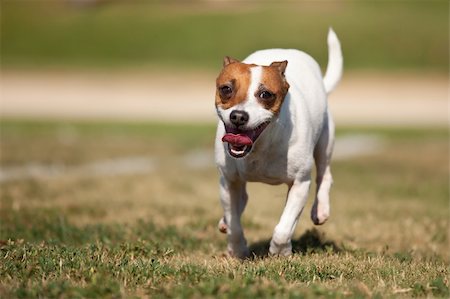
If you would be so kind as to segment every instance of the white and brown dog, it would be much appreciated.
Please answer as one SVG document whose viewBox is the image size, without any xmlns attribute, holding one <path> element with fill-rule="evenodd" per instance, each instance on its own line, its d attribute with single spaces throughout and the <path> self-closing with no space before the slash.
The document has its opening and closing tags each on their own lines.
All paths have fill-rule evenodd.
<svg viewBox="0 0 450 299">
<path fill-rule="evenodd" d="M 246 182 L 261 182 L 269 184 L 287 184 L 289 189 L 286 204 L 280 220 L 274 230 L 269 250 L 272 255 L 289 255 L 292 251 L 291 239 L 299 217 L 306 203 L 311 182 L 311 172 L 314 161 L 317 169 L 316 182 L 317 186 L 316 197 L 311 213 L 312 221 L 318 225 L 324 223 L 329 216 L 329 193 L 332 182 L 330 163 L 334 140 L 334 124 L 327 107 L 327 94 L 334 89 L 341 77 L 343 61 L 339 40 L 331 28 L 328 34 L 329 60 L 325 76 L 323 78 L 319 65 L 311 56 L 298 50 L 276 49 L 257 51 L 241 62 L 228 57 L 224 58 L 224 66 L 216 81 L 217 88 L 215 102 L 217 113 L 220 119 L 218 126 L 215 147 L 215 157 L 220 173 L 220 196 L 225 215 L 219 222 L 219 229 L 228 235 L 228 251 L 233 256 L 245 259 L 249 254 L 240 219 L 247 202 Z"/>
</svg>

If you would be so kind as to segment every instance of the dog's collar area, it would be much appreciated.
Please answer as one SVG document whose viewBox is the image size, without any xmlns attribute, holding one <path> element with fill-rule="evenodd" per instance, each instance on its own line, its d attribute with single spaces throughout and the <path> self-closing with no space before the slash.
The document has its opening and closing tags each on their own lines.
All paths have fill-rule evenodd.
<svg viewBox="0 0 450 299">
<path fill-rule="evenodd" d="M 245 156 L 250 152 L 252 148 L 254 143 L 271 121 L 265 121 L 257 126 L 253 129 L 249 130 L 241 130 L 235 127 L 230 127 L 225 125 L 226 134 L 223 136 L 222 141 L 228 143 L 228 151 L 231 156 L 235 158 L 241 158 Z"/>
</svg>

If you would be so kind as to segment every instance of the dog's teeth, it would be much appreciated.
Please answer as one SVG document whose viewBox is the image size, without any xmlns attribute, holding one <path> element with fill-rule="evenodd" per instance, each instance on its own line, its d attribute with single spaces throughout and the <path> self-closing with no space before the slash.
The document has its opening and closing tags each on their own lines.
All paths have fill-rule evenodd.
<svg viewBox="0 0 450 299">
<path fill-rule="evenodd" d="M 236 150 L 232 148 L 231 149 L 232 153 L 236 155 L 240 155 L 244 153 L 245 153 L 245 152 L 247 148 L 247 146 L 244 146 L 242 150 L 238 151 L 240 150 Z"/>
</svg>

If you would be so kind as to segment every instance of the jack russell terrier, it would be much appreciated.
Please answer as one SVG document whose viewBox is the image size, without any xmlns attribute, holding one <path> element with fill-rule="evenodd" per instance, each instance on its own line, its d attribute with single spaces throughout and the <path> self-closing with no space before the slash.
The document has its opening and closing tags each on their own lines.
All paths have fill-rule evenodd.
<svg viewBox="0 0 450 299">
<path fill-rule="evenodd" d="M 216 81 L 215 105 L 219 118 L 215 146 L 215 158 L 220 174 L 220 197 L 225 216 L 219 221 L 219 230 L 228 235 L 228 252 L 233 256 L 240 258 L 249 257 L 249 252 L 240 219 L 247 202 L 246 182 L 261 182 L 274 185 L 284 183 L 289 187 L 286 204 L 280 219 L 274 230 L 269 249 L 271 255 L 290 255 L 292 251 L 291 239 L 307 199 L 311 182 L 311 172 L 314 161 L 317 169 L 316 183 L 317 187 L 316 196 L 311 212 L 311 218 L 315 225 L 323 224 L 330 215 L 329 193 L 332 182 L 330 163 L 334 140 L 334 124 L 327 107 L 327 96 L 336 86 L 342 75 L 343 61 L 340 43 L 334 31 L 330 28 L 328 35 L 329 60 L 325 76 L 323 78 L 318 63 L 306 53 L 291 49 L 272 49 L 257 51 L 241 62 L 229 57 L 224 57 L 223 68 Z"/>
</svg>

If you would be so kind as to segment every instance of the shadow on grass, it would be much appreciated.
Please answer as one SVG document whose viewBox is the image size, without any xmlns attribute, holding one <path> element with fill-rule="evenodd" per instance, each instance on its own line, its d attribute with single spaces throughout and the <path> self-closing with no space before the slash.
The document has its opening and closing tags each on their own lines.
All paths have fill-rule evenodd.
<svg viewBox="0 0 450 299">
<path fill-rule="evenodd" d="M 308 230 L 301 236 L 296 240 L 292 240 L 292 249 L 294 254 L 302 254 L 322 252 L 326 252 L 337 253 L 343 250 L 334 241 L 325 239 L 325 234 L 314 228 L 309 230 Z M 269 253 L 270 239 L 266 239 L 250 245 L 249 249 L 253 257 L 258 258 L 262 258 L 267 257 Z"/>
</svg>

